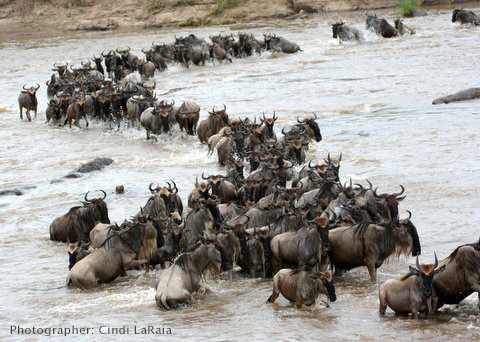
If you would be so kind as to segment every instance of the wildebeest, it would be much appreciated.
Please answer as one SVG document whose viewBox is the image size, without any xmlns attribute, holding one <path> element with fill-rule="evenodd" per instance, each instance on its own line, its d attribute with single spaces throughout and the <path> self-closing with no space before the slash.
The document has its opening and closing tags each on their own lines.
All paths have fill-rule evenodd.
<svg viewBox="0 0 480 342">
<path fill-rule="evenodd" d="M 209 50 L 210 58 L 211 58 L 213 62 L 215 58 L 216 59 L 221 62 L 224 60 L 229 60 L 232 64 L 232 60 L 230 56 L 226 50 L 217 44 L 215 43 L 214 43 L 209 46 Z"/>
<path fill-rule="evenodd" d="M 36 97 L 36 93 L 40 86 L 37 82 L 37 87 L 33 86 L 27 89 L 25 84 L 18 98 L 19 107 L 20 113 L 20 118 L 23 119 L 23 108 L 25 108 L 28 121 L 31 121 L 30 111 L 33 110 L 36 118 L 37 114 L 37 110 L 38 102 Z"/>
<path fill-rule="evenodd" d="M 110 226 L 110 231 L 100 247 L 75 264 L 70 271 L 67 278 L 67 285 L 71 285 L 83 289 L 95 288 L 98 284 L 111 282 L 120 276 L 124 276 L 129 268 L 147 264 L 150 258 L 156 252 L 156 230 L 149 221 L 139 220 L 132 222 L 127 222 L 120 227 Z"/>
<path fill-rule="evenodd" d="M 474 292 L 477 292 L 479 301 L 478 305 L 480 309 L 480 239 L 475 243 L 462 245 L 458 247 L 445 259 L 440 262 L 440 266 L 445 266 L 445 270 L 434 278 L 433 282 L 433 286 L 438 297 L 437 308 L 441 307 L 445 304 L 457 304 Z"/>
<path fill-rule="evenodd" d="M 229 122 L 228 115 L 226 111 L 226 107 L 227 106 L 223 105 L 223 109 L 217 111 L 214 106 L 211 111 L 208 112 L 209 116 L 205 119 L 198 123 L 198 125 L 196 129 L 199 140 L 203 143 L 207 143 L 209 138 L 214 135 L 218 133 L 223 127 L 227 126 Z"/>
<path fill-rule="evenodd" d="M 408 34 L 413 35 L 416 33 L 414 28 L 404 24 L 402 19 L 395 19 L 394 21 L 395 25 L 395 29 L 397 30 L 400 35 Z"/>
<path fill-rule="evenodd" d="M 457 22 L 457 21 L 463 24 L 471 24 L 476 26 L 480 25 L 480 17 L 473 12 L 473 11 L 461 9 L 454 9 L 452 15 L 452 22 Z"/>
<path fill-rule="evenodd" d="M 74 125 L 80 128 L 80 126 L 79 122 L 82 117 L 84 119 L 86 123 L 86 128 L 87 126 L 88 128 L 89 124 L 85 110 L 85 99 L 84 95 L 82 95 L 74 98 L 72 103 L 68 106 L 67 111 L 67 117 L 65 120 L 64 125 L 69 124 L 69 128 L 71 128 L 72 122 L 74 119 Z"/>
<path fill-rule="evenodd" d="M 141 114 L 140 119 L 141 125 L 146 129 L 147 139 L 150 139 L 150 133 L 157 134 L 164 133 L 168 133 L 171 128 L 172 122 L 171 114 L 173 109 L 174 101 L 170 102 L 163 101 L 157 106 L 148 108 Z"/>
<path fill-rule="evenodd" d="M 361 41 L 363 40 L 363 36 L 360 30 L 351 27 L 347 25 L 342 21 L 332 24 L 333 38 L 337 38 L 337 36 L 341 43 L 341 41 Z"/>
<path fill-rule="evenodd" d="M 367 15 L 366 24 L 366 29 L 374 31 L 376 34 L 380 35 L 385 38 L 390 38 L 398 35 L 398 31 L 383 18 L 379 18 L 375 15 Z"/>
<path fill-rule="evenodd" d="M 317 266 L 319 271 L 325 270 L 328 265 L 328 259 L 327 254 L 330 250 L 330 246 L 328 224 L 328 218 L 324 217 L 317 217 L 314 222 L 314 226 L 309 226 L 301 228 L 295 231 L 290 231 L 274 236 L 271 241 L 272 261 L 275 275 L 282 267 L 282 263 L 286 263 L 290 265 L 296 265 L 303 267 L 308 265 L 313 267 Z"/>
<path fill-rule="evenodd" d="M 416 268 L 409 266 L 410 272 L 407 274 L 397 279 L 390 279 L 380 285 L 379 294 L 380 305 L 379 310 L 381 315 L 384 315 L 387 306 L 398 314 L 406 314 L 411 313 L 413 318 L 417 319 L 419 313 L 428 312 L 429 315 L 435 312 L 436 308 L 436 296 L 435 291 L 432 287 L 432 283 L 434 276 L 445 270 L 445 264 L 437 269 L 438 261 L 435 253 L 435 264 L 419 264 L 418 255 L 416 261 Z"/>
<path fill-rule="evenodd" d="M 193 100 L 187 99 L 178 109 L 175 114 L 175 119 L 179 124 L 181 132 L 185 130 L 187 134 L 192 135 L 196 135 L 196 129 L 197 123 L 199 119 L 200 108 L 198 104 Z"/>
<path fill-rule="evenodd" d="M 312 118 L 302 119 L 304 120 L 297 118 L 297 122 L 302 125 L 303 125 L 304 128 L 304 132 L 305 136 L 312 140 L 316 140 L 314 141 L 319 142 L 323 139 L 322 138 L 321 132 L 317 122 L 315 120 L 319 119 L 318 118 L 316 114 L 317 113 L 313 113 L 314 117 Z"/>
<path fill-rule="evenodd" d="M 55 218 L 51 224 L 49 229 L 50 233 L 50 239 L 55 241 L 72 242 L 82 241 L 87 242 L 89 241 L 89 232 L 99 223 L 109 224 L 110 223 L 107 206 L 104 200 L 106 197 L 106 193 L 101 190 L 104 194 L 103 198 L 88 199 L 88 191 L 85 195 L 83 206 L 76 206 L 71 208 L 66 215 Z"/>
<path fill-rule="evenodd" d="M 290 53 L 288 54 L 299 52 L 297 51 L 302 51 L 299 46 L 299 45 L 286 39 L 282 37 L 276 37 L 276 35 L 271 36 L 270 45 L 272 51 L 277 52 Z"/>
<path fill-rule="evenodd" d="M 227 230 L 217 233 L 215 243 L 216 247 L 221 253 L 221 261 L 222 271 L 228 271 L 230 280 L 234 279 L 233 278 L 233 267 L 235 262 L 238 262 L 240 255 L 240 242 L 239 240 L 232 231 L 225 231 Z"/>
<path fill-rule="evenodd" d="M 329 231 L 329 239 L 331 244 L 330 259 L 335 268 L 347 270 L 357 267 L 366 266 L 372 282 L 376 282 L 376 269 L 380 267 L 387 258 L 394 255 L 399 255 L 402 253 L 406 255 L 412 254 L 413 256 L 420 255 L 421 251 L 420 243 L 416 229 L 412 222 L 408 219 L 402 219 L 398 225 L 390 225 L 384 226 L 363 222 L 353 226 L 335 228 Z"/>
<path fill-rule="evenodd" d="M 147 78 L 152 78 L 154 75 L 156 68 L 155 64 L 151 61 L 145 61 L 141 59 L 137 59 L 137 67 L 140 74 L 141 75 L 146 77 Z"/>
<path fill-rule="evenodd" d="M 55 100 L 50 100 L 47 106 L 46 113 L 46 123 L 48 123 L 51 119 L 54 124 L 60 124 L 61 116 L 60 106 L 60 102 Z"/>
<path fill-rule="evenodd" d="M 220 272 L 221 262 L 221 254 L 212 243 L 198 243 L 196 248 L 191 252 L 181 254 L 170 267 L 163 271 L 160 275 L 155 297 L 156 302 L 158 306 L 168 310 L 174 308 L 180 304 L 191 302 L 192 293 L 197 291 L 203 274 L 209 267 L 213 268 L 216 272 Z"/>
<path fill-rule="evenodd" d="M 299 307 L 303 305 L 310 306 L 315 303 L 317 297 L 321 294 L 325 294 L 327 297 L 327 307 L 329 301 L 335 302 L 336 298 L 335 289 L 332 276 L 330 272 L 322 272 L 318 274 L 307 273 L 303 270 L 283 269 L 276 274 L 273 279 L 273 290 L 272 295 L 268 298 L 267 303 L 274 303 L 280 293 L 289 301 Z"/>
</svg>

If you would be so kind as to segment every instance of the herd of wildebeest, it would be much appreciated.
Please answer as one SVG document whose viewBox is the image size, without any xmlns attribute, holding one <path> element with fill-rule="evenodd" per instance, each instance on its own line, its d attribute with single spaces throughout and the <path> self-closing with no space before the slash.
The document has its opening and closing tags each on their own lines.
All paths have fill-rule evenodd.
<svg viewBox="0 0 480 342">
<path fill-rule="evenodd" d="M 131 268 L 144 267 L 146 271 L 157 265 L 163 269 L 159 277 L 155 299 L 159 307 L 170 309 L 191 301 L 206 270 L 214 272 L 227 271 L 232 282 L 235 265 L 252 277 L 273 278 L 273 292 L 267 302 L 274 302 L 280 293 L 295 305 L 312 305 L 321 293 L 326 295 L 328 304 L 336 300 L 333 277 L 345 270 L 366 266 L 372 282 L 377 280 L 377 270 L 385 261 L 402 255 L 418 257 L 415 265 L 404 276 L 381 283 L 379 290 L 380 312 L 384 313 L 387 306 L 397 313 L 410 314 L 417 319 L 419 313 L 432 314 L 445 304 L 457 304 L 474 292 L 480 293 L 480 241 L 460 246 L 440 262 L 435 255 L 434 264 L 420 264 L 421 244 L 411 215 L 400 218 L 399 204 L 405 198 L 403 185 L 397 193 L 381 193 L 367 180 L 368 185 L 340 181 L 341 154 L 335 158 L 329 154 L 319 162 L 305 161 L 311 142 L 320 142 L 322 138 L 316 114 L 299 119 L 292 126 L 281 129 L 282 137 L 275 133 L 276 114 L 247 119 L 229 115 L 226 106 L 212 109 L 206 119 L 199 122 L 200 105 L 188 98 L 181 105 L 154 96 L 155 82 L 150 80 L 156 70 L 162 71 L 171 63 L 204 65 L 207 60 L 228 61 L 264 51 L 291 53 L 301 51 L 298 45 L 273 34 L 265 34 L 262 42 L 250 34 L 240 33 L 237 40 L 231 35 L 210 37 L 211 44 L 191 34 L 185 38 L 175 38 L 174 44 L 154 43 L 150 49 L 143 49 L 146 58 L 139 58 L 131 53 L 129 48 L 103 52 L 91 62 L 82 62 L 80 69 L 57 63 L 48 86 L 47 121 L 79 125 L 79 119 L 88 117 L 116 121 L 124 119 L 135 126 L 140 122 L 147 132 L 147 136 L 170 132 L 175 123 L 189 135 L 197 135 L 201 143 L 207 144 L 210 154 L 217 150 L 219 164 L 227 169 L 225 175 L 201 173 L 189 195 L 186 211 L 175 181 L 167 181 L 165 186 L 151 183 L 148 188 L 151 194 L 139 211 L 119 225 L 110 223 L 104 191 L 102 197 L 85 197 L 82 205 L 73 207 L 64 215 L 56 218 L 50 226 L 50 239 L 69 243 L 69 270 L 67 284 L 84 290 L 113 281 Z M 415 31 L 396 19 L 394 28 L 385 19 L 370 15 L 366 19 L 367 28 L 386 38 Z M 333 25 L 333 36 L 343 40 L 362 40 L 361 32 L 340 22 Z M 23 106 L 28 111 L 37 109 L 36 86 L 24 89 L 19 99 L 21 118 Z M 454 10 L 452 20 L 479 26 L 480 19 L 471 11 Z"/>
</svg>

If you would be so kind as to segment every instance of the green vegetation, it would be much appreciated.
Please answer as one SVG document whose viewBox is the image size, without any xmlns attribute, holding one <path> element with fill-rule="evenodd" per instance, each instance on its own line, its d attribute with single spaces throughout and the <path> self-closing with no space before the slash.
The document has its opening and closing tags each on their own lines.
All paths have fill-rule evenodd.
<svg viewBox="0 0 480 342">
<path fill-rule="evenodd" d="M 211 11 L 211 14 L 213 15 L 217 15 L 221 14 L 224 11 L 228 9 L 234 8 L 238 6 L 238 0 L 217 0 L 216 4 L 213 7 Z"/>
<path fill-rule="evenodd" d="M 414 15 L 416 13 L 417 9 L 417 4 L 416 0 L 401 0 L 399 7 L 399 11 L 402 16 L 406 17 L 410 17 Z"/>
<path fill-rule="evenodd" d="M 181 6 L 183 7 L 188 6 L 193 4 L 193 1 L 191 0 L 178 0 L 175 4 L 175 6 Z"/>
<path fill-rule="evenodd" d="M 203 18 L 199 18 L 195 16 L 191 16 L 185 20 L 185 22 L 179 24 L 180 26 L 185 27 L 189 27 L 202 26 L 210 24 L 211 21 L 208 19 Z"/>
</svg>

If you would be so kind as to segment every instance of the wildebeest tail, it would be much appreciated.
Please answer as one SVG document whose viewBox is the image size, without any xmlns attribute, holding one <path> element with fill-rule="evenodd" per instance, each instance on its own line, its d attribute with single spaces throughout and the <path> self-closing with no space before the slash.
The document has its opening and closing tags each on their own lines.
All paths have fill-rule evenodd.
<svg viewBox="0 0 480 342">
<path fill-rule="evenodd" d="M 166 310 L 171 310 L 172 308 L 168 305 L 165 292 L 163 292 L 160 299 L 163 306 Z"/>
</svg>

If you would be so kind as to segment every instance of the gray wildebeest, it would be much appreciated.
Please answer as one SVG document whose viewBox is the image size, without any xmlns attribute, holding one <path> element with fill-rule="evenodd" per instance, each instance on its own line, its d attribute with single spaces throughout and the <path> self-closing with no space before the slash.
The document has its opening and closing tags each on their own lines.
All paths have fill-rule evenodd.
<svg viewBox="0 0 480 342">
<path fill-rule="evenodd" d="M 221 262 L 221 254 L 212 243 L 199 243 L 192 252 L 184 253 L 179 256 L 170 267 L 163 271 L 160 276 L 155 297 L 156 302 L 158 306 L 168 310 L 176 307 L 181 304 L 191 302 L 192 298 L 192 293 L 196 292 L 200 287 L 200 281 L 205 271 L 209 268 L 213 268 L 216 272 L 220 272 Z"/>
<path fill-rule="evenodd" d="M 473 25 L 478 26 L 480 25 L 480 17 L 473 12 L 473 11 L 461 9 L 454 9 L 453 13 L 452 14 L 452 22 L 459 22 L 462 24 L 469 24 Z"/>
<path fill-rule="evenodd" d="M 164 100 L 157 106 L 148 108 L 141 114 L 140 118 L 140 122 L 142 126 L 146 129 L 147 139 L 150 139 L 150 135 L 151 133 L 155 134 L 168 133 L 173 125 L 172 120 L 172 116 L 174 101 L 169 103 Z"/>
<path fill-rule="evenodd" d="M 419 264 L 418 255 L 416 261 L 416 267 L 409 266 L 410 271 L 409 273 L 397 279 L 390 279 L 381 284 L 379 291 L 379 297 L 380 305 L 379 310 L 381 315 L 385 314 L 387 306 L 391 308 L 396 314 L 412 314 L 413 318 L 418 319 L 418 314 L 426 312 L 430 315 L 434 313 L 436 309 L 436 295 L 432 285 L 434 277 L 445 269 L 445 264 L 437 269 L 438 261 L 435 253 L 435 264 Z"/>
<path fill-rule="evenodd" d="M 380 35 L 385 38 L 389 38 L 394 37 L 398 35 L 398 31 L 383 18 L 379 18 L 375 15 L 368 15 L 367 13 L 366 25 L 366 29 L 374 32 L 378 35 Z"/>
<path fill-rule="evenodd" d="M 68 242 L 89 241 L 89 232 L 99 223 L 110 223 L 107 206 L 104 200 L 106 197 L 106 193 L 100 189 L 104 195 L 104 198 L 87 199 L 88 193 L 85 196 L 83 206 L 76 206 L 71 208 L 66 215 L 55 218 L 51 224 L 49 229 L 50 233 L 50 239 L 54 241 Z"/>
<path fill-rule="evenodd" d="M 316 299 L 322 294 L 327 295 L 327 307 L 329 302 L 336 302 L 336 297 L 334 284 L 332 276 L 330 272 L 322 272 L 318 274 L 310 274 L 302 270 L 282 269 L 273 277 L 273 290 L 272 295 L 268 298 L 267 303 L 274 303 L 280 293 L 288 300 L 299 308 L 303 305 L 310 306 L 315 303 Z"/>
<path fill-rule="evenodd" d="M 331 24 L 332 26 L 333 38 L 338 38 L 340 42 L 345 41 L 360 41 L 364 40 L 362 33 L 358 29 L 354 28 L 351 27 L 347 25 L 343 22 L 343 21 Z"/>
<path fill-rule="evenodd" d="M 186 99 L 182 105 L 178 109 L 175 114 L 175 118 L 179 125 L 182 132 L 185 130 L 188 135 L 196 135 L 196 127 L 199 119 L 200 107 L 195 101 L 190 99 Z"/>
<path fill-rule="evenodd" d="M 102 283 L 106 283 L 114 281 L 117 277 L 126 275 L 126 271 L 130 268 L 148 264 L 150 257 L 154 255 L 157 249 L 156 230 L 149 221 L 141 220 L 136 220 L 133 222 L 125 222 L 121 227 L 109 226 L 110 232 L 100 247 L 76 263 L 70 271 L 67 277 L 67 285 L 71 285 L 83 289 L 90 289 L 95 287 Z"/>
<path fill-rule="evenodd" d="M 299 45 L 286 39 L 282 37 L 276 37 L 276 35 L 273 35 L 270 41 L 270 46 L 273 52 L 281 52 L 291 54 L 291 53 L 295 53 L 299 51 L 302 51 L 299 46 Z"/>
<path fill-rule="evenodd" d="M 397 256 L 401 254 L 417 256 L 421 254 L 421 247 L 416 228 L 409 219 L 401 219 L 398 225 L 389 225 L 385 226 L 373 224 L 365 222 L 352 226 L 348 226 L 336 228 L 329 231 L 329 237 L 331 245 L 331 250 L 329 256 L 332 263 L 337 269 L 343 270 L 347 270 L 366 265 L 372 282 L 376 282 L 376 269 L 380 267 L 386 259 L 392 256 Z"/>
<path fill-rule="evenodd" d="M 31 121 L 30 111 L 33 110 L 36 118 L 37 114 L 37 110 L 38 102 L 36 97 L 36 93 L 40 86 L 37 82 L 37 87 L 33 86 L 26 89 L 26 84 L 24 85 L 22 90 L 18 98 L 19 107 L 20 113 L 20 118 L 23 119 L 23 108 L 25 108 L 28 121 Z"/>
<path fill-rule="evenodd" d="M 296 231 L 288 231 L 273 237 L 270 244 L 271 248 L 273 269 L 275 274 L 281 270 L 283 262 L 292 265 L 296 265 L 303 267 L 308 265 L 314 267 L 318 265 L 318 270 L 321 271 L 327 269 L 329 261 L 327 253 L 330 251 L 330 246 L 328 225 L 329 221 L 327 217 L 318 217 L 312 222 L 316 225 L 301 228 Z"/>
<path fill-rule="evenodd" d="M 445 265 L 445 271 L 436 276 L 433 281 L 433 286 L 438 297 L 437 308 L 439 308 L 445 304 L 457 304 L 459 303 L 474 292 L 478 292 L 479 306 L 480 310 L 480 239 L 477 243 L 467 244 L 458 247 L 445 259 L 440 262 L 440 265 Z"/>
</svg>

